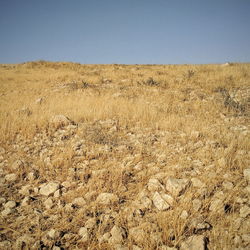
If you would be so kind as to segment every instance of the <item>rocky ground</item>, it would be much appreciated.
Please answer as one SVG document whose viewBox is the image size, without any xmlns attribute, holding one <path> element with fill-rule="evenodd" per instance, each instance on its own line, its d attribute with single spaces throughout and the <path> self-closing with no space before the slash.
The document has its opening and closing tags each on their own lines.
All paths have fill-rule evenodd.
<svg viewBox="0 0 250 250">
<path fill-rule="evenodd" d="M 39 129 L 31 138 L 17 132 L 11 140 L 5 141 L 0 150 L 0 249 L 113 249 L 122 250 L 159 249 L 163 250 L 178 249 L 248 249 L 250 245 L 250 205 L 249 130 L 247 106 L 241 105 L 241 100 L 222 89 L 218 89 L 212 99 L 225 106 L 225 110 L 219 112 L 219 123 L 208 125 L 205 130 L 200 131 L 191 128 L 190 132 L 141 126 L 140 122 L 128 125 L 115 118 L 99 119 L 92 121 L 76 121 L 62 114 L 52 115 L 44 128 Z M 200 92 L 188 92 L 188 98 L 192 100 L 201 95 Z M 21 109 L 22 116 L 30 116 L 28 109 Z M 242 95 L 248 98 L 248 90 L 242 89 Z M 44 100 L 40 98 L 35 101 L 40 105 Z M 232 107 L 231 112 L 226 112 L 227 105 Z M 209 96 L 203 95 L 202 99 L 211 100 Z M 116 98 L 124 93 L 116 92 Z"/>
</svg>

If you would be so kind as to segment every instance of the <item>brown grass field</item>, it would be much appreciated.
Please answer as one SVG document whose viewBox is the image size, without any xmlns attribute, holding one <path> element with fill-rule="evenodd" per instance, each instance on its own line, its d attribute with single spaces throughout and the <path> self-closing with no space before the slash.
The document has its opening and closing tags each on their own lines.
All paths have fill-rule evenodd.
<svg viewBox="0 0 250 250">
<path fill-rule="evenodd" d="M 86 65 L 71 63 L 38 61 L 19 64 L 0 64 L 0 249 L 115 249 L 120 250 L 169 249 L 250 249 L 250 168 L 249 164 L 250 64 L 231 63 L 226 65 Z"/>
</svg>

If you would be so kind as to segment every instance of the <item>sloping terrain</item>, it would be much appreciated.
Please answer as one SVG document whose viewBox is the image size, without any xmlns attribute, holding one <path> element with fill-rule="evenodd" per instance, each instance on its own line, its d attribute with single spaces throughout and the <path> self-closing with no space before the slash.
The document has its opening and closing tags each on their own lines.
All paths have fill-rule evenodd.
<svg viewBox="0 0 250 250">
<path fill-rule="evenodd" d="M 14 65 L 0 65 L 0 249 L 134 249 L 248 249 L 250 245 L 250 196 L 249 138 L 250 64 L 201 65 L 84 65 L 69 63 L 55 63 L 40 61 Z"/>
</svg>

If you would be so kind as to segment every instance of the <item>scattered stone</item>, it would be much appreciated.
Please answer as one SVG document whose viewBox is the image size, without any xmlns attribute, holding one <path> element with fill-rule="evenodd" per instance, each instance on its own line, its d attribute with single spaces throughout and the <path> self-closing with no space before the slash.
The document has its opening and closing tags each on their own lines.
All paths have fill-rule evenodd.
<svg viewBox="0 0 250 250">
<path fill-rule="evenodd" d="M 205 239 L 203 235 L 195 235 L 188 238 L 188 239 L 181 244 L 180 249 L 181 250 L 205 250 L 206 248 Z"/>
<path fill-rule="evenodd" d="M 25 206 L 29 205 L 30 197 L 24 197 L 24 198 L 21 203 L 21 206 Z"/>
<path fill-rule="evenodd" d="M 59 198 L 61 194 L 61 192 L 59 188 L 56 192 L 55 190 L 54 197 L 55 198 Z"/>
<path fill-rule="evenodd" d="M 132 250 L 141 250 L 143 249 L 137 246 L 138 245 L 133 245 L 132 248 Z"/>
<path fill-rule="evenodd" d="M 240 217 L 245 218 L 250 214 L 250 207 L 249 207 L 246 205 L 244 205 L 240 210 Z"/>
<path fill-rule="evenodd" d="M 6 199 L 2 197 L 0 197 L 0 205 L 1 205 L 6 202 Z"/>
<path fill-rule="evenodd" d="M 4 204 L 4 207 L 5 209 L 10 208 L 11 209 L 16 207 L 16 202 L 14 201 L 8 201 L 8 202 Z"/>
<path fill-rule="evenodd" d="M 29 249 L 29 247 L 33 244 L 35 240 L 31 237 L 27 235 L 24 235 L 20 237 L 16 240 L 15 248 L 13 249 Z"/>
<path fill-rule="evenodd" d="M 54 193 L 59 187 L 59 184 L 55 182 L 50 182 L 47 184 L 43 185 L 40 189 L 40 194 L 45 196 L 49 196 L 49 195 Z"/>
<path fill-rule="evenodd" d="M 39 98 L 35 100 L 36 105 L 37 104 L 41 104 L 42 103 L 44 99 L 43 98 Z"/>
<path fill-rule="evenodd" d="M 249 168 L 247 169 L 246 169 L 243 171 L 244 177 L 249 183 L 250 181 L 250 168 Z"/>
<path fill-rule="evenodd" d="M 89 235 L 88 236 L 88 231 L 86 227 L 81 227 L 79 230 L 78 234 L 81 236 L 81 241 L 85 242 L 88 241 Z"/>
<path fill-rule="evenodd" d="M 165 193 L 163 193 L 161 192 L 160 194 L 163 199 L 171 206 L 174 204 L 174 198 L 172 196 Z"/>
<path fill-rule="evenodd" d="M 23 185 L 19 191 L 19 193 L 25 196 L 31 195 L 30 194 L 32 190 L 31 186 L 29 185 L 25 185 L 24 187 Z"/>
<path fill-rule="evenodd" d="M 249 243 L 250 243 L 250 233 L 246 234 L 243 234 L 241 237 L 244 242 Z"/>
<path fill-rule="evenodd" d="M 218 162 L 219 167 L 223 167 L 222 168 L 226 166 L 227 163 L 225 158 L 223 157 L 219 159 Z"/>
<path fill-rule="evenodd" d="M 12 173 L 13 174 L 8 174 L 5 176 L 5 180 L 8 182 L 15 182 L 17 180 L 18 176 L 16 174 Z"/>
<path fill-rule="evenodd" d="M 187 179 L 178 179 L 170 177 L 170 179 L 169 177 L 166 184 L 166 188 L 172 195 L 176 196 L 179 196 L 186 188 L 188 186 L 189 182 Z"/>
<path fill-rule="evenodd" d="M 170 208 L 170 206 L 161 196 L 158 192 L 155 192 L 153 196 L 153 203 L 157 209 L 161 211 L 166 210 Z"/>
<path fill-rule="evenodd" d="M 85 228 L 90 229 L 94 228 L 96 224 L 96 219 L 95 218 L 92 218 L 88 219 L 85 223 Z"/>
<path fill-rule="evenodd" d="M 110 193 L 102 193 L 100 194 L 99 194 L 96 200 L 97 203 L 103 205 L 108 205 L 112 203 L 118 202 L 118 198 L 117 195 Z"/>
<path fill-rule="evenodd" d="M 0 155 L 4 154 L 6 152 L 4 148 L 2 147 L 0 147 Z"/>
</svg>

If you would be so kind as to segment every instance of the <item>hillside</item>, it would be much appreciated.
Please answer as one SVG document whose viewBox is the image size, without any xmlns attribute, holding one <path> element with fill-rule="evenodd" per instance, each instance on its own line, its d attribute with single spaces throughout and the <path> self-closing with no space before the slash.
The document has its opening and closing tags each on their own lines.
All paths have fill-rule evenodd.
<svg viewBox="0 0 250 250">
<path fill-rule="evenodd" d="M 19 64 L 0 64 L 0 249 L 115 249 L 119 250 L 162 249 L 246 249 L 250 247 L 250 181 L 249 152 L 250 64 L 200 65 L 86 65 L 71 63 L 38 61 Z"/>
</svg>

